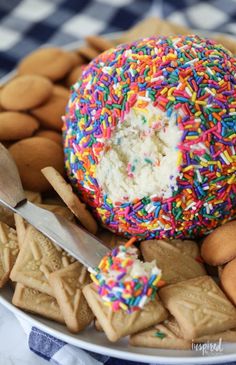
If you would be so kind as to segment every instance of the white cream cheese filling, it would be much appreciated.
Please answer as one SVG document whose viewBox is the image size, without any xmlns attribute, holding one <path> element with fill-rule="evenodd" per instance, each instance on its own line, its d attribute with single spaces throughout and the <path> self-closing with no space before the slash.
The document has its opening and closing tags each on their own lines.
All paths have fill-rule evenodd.
<svg viewBox="0 0 236 365">
<path fill-rule="evenodd" d="M 99 184 L 103 190 L 113 202 L 121 202 L 132 201 L 137 198 L 155 195 L 159 197 L 168 197 L 172 195 L 172 190 L 176 184 L 176 178 L 178 174 L 177 164 L 178 156 L 178 145 L 180 141 L 182 133 L 179 129 L 176 122 L 177 113 L 173 112 L 169 117 L 150 102 L 145 108 L 141 108 L 136 104 L 126 116 L 123 122 L 118 124 L 110 139 L 106 141 L 106 145 L 96 168 L 96 177 Z"/>
</svg>

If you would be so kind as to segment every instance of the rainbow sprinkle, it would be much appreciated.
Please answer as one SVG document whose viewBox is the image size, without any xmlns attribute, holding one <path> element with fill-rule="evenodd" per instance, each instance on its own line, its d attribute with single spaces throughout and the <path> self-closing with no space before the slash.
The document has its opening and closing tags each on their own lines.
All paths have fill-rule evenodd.
<svg viewBox="0 0 236 365">
<path fill-rule="evenodd" d="M 81 80 L 73 86 L 64 125 L 64 133 L 66 164 L 66 169 L 72 184 L 84 200 L 91 208 L 98 219 L 112 231 L 129 236 L 134 235 L 141 239 L 146 238 L 189 238 L 201 235 L 232 218 L 236 212 L 236 156 L 235 152 L 236 136 L 236 61 L 229 52 L 216 42 L 196 36 L 175 36 L 171 37 L 150 38 L 119 46 L 102 54 L 94 60 L 84 69 Z M 131 201 L 113 203 L 100 187 L 96 179 L 96 167 L 107 142 L 118 123 L 122 123 L 124 118 L 141 96 L 144 108 L 151 101 L 156 108 L 170 115 L 178 110 L 177 126 L 182 132 L 182 137 L 178 147 L 178 175 L 176 179 L 176 187 L 169 198 L 153 195 Z M 128 172 L 132 177 L 132 166 L 128 166 Z"/>
<path fill-rule="evenodd" d="M 121 309 L 129 313 L 136 311 L 144 307 L 144 305 L 150 301 L 155 299 L 158 288 L 164 285 L 163 279 L 161 281 L 161 272 L 156 266 L 155 262 L 149 263 L 144 263 L 138 260 L 137 249 L 131 246 L 136 239 L 132 238 L 126 244 L 125 246 L 118 246 L 110 252 L 103 258 L 97 268 L 89 268 L 91 278 L 95 285 L 99 294 L 103 300 L 105 305 L 111 306 L 113 312 Z"/>
</svg>

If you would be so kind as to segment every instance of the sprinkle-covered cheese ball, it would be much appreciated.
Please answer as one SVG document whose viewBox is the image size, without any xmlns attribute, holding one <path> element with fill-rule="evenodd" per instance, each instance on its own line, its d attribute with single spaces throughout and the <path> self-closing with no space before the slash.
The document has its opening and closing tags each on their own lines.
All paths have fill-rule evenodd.
<svg viewBox="0 0 236 365">
<path fill-rule="evenodd" d="M 84 70 L 81 78 L 73 87 L 64 122 L 64 140 L 67 172 L 72 184 L 103 225 L 115 232 L 129 236 L 134 235 L 140 238 L 178 238 L 195 237 L 203 234 L 233 217 L 236 212 L 236 157 L 235 153 L 236 133 L 236 62 L 231 53 L 213 41 L 195 36 L 174 36 L 144 39 L 133 43 L 121 45 L 102 54 L 92 61 Z"/>
</svg>

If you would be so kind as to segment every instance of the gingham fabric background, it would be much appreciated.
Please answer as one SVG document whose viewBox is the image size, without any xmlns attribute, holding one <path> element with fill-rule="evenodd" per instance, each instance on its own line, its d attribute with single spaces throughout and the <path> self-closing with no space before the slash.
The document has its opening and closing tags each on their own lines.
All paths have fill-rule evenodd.
<svg viewBox="0 0 236 365">
<path fill-rule="evenodd" d="M 236 36 L 236 0 L 211 0 L 207 1 L 197 0 L 0 0 L 0 77 L 12 70 L 18 61 L 28 53 L 43 44 L 65 45 L 81 39 L 90 34 L 100 34 L 128 29 L 138 21 L 148 16 L 158 16 L 184 25 L 188 25 L 192 28 L 227 33 Z M 50 336 L 35 328 L 27 328 L 29 348 L 42 357 L 54 364 L 65 365 L 95 365 L 104 363 L 108 357 L 93 356 Z M 109 358 L 106 365 L 138 365 L 138 363 Z"/>
<path fill-rule="evenodd" d="M 213 31 L 226 32 L 236 35 L 236 0 L 211 0 L 207 1 L 195 0 L 0 0 L 0 76 L 11 70 L 19 59 L 41 45 L 47 43 L 58 45 L 64 45 L 80 39 L 89 34 L 113 32 L 127 29 L 144 17 L 151 15 L 156 15 L 183 24 L 190 25 L 191 27 Z"/>
</svg>

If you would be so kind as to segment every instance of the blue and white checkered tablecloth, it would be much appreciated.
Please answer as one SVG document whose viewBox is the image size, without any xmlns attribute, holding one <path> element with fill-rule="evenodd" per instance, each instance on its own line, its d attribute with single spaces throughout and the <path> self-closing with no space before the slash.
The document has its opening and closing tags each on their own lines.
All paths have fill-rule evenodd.
<svg viewBox="0 0 236 365">
<path fill-rule="evenodd" d="M 226 33 L 236 36 L 236 0 L 211 0 L 207 1 L 201 0 L 0 0 L 0 77 L 13 69 L 19 60 L 27 54 L 43 44 L 65 45 L 82 39 L 89 34 L 98 34 L 126 30 L 142 19 L 149 16 L 157 16 L 196 29 Z M 32 328 L 22 323 L 28 335 L 29 348 L 33 351 L 53 364 L 64 365 L 97 365 L 105 363 L 109 365 L 139 365 L 136 363 L 92 354 L 71 346 L 44 333 L 36 328 Z"/>
<path fill-rule="evenodd" d="M 47 43 L 58 45 L 64 45 L 81 39 L 90 34 L 111 32 L 125 30 L 132 26 L 139 20 L 150 15 L 162 17 L 177 23 L 200 29 L 228 33 L 236 36 L 236 4 L 234 0 L 211 0 L 207 1 L 199 0 L 0 0 L 0 76 L 11 70 L 22 57 L 41 45 Z"/>
</svg>

